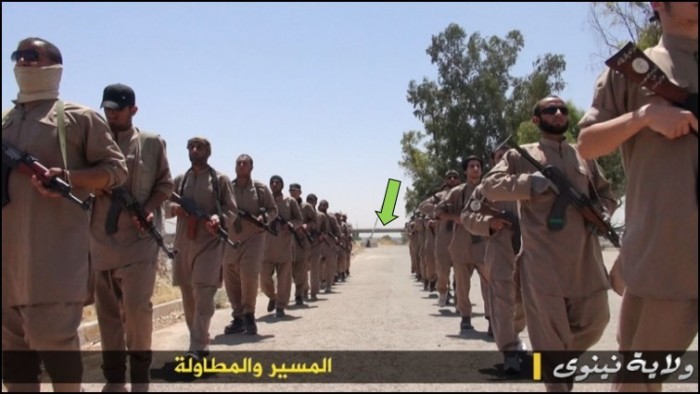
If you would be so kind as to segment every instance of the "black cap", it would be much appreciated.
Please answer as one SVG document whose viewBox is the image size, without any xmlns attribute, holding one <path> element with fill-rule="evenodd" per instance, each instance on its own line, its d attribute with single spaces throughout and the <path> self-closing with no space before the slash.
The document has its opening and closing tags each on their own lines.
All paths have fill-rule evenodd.
<svg viewBox="0 0 700 394">
<path fill-rule="evenodd" d="M 101 107 L 108 108 L 106 109 L 120 110 L 126 107 L 130 107 L 135 105 L 135 94 L 132 88 L 126 85 L 120 84 L 113 84 L 108 86 L 104 89 Z"/>
<path fill-rule="evenodd" d="M 297 183 L 293 183 L 289 185 L 289 189 L 290 191 L 294 190 L 298 190 L 301 191 L 301 185 Z"/>
</svg>

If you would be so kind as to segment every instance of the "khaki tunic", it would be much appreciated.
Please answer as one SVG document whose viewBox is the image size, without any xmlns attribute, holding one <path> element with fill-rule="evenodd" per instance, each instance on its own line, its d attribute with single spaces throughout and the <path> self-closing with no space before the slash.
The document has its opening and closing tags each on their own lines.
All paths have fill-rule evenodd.
<svg viewBox="0 0 700 394">
<path fill-rule="evenodd" d="M 92 212 L 91 229 L 92 238 L 91 247 L 91 258 L 94 271 L 101 271 L 110 270 L 136 263 L 146 263 L 155 264 L 158 253 L 158 246 L 154 238 L 149 233 L 138 230 L 131 220 L 132 214 L 125 208 L 121 211 L 117 224 L 117 232 L 113 234 L 106 234 L 105 225 L 112 202 L 110 194 L 103 194 L 95 199 Z M 150 196 L 159 192 L 167 196 L 171 194 L 174 187 L 166 154 L 165 141 L 158 136 L 159 145 L 156 151 L 155 168 L 150 170 L 153 174 L 153 182 L 149 192 L 139 191 L 139 179 L 145 175 L 143 167 L 144 163 L 152 163 L 141 156 L 142 147 L 139 141 L 139 131 L 132 127 L 130 130 L 118 133 L 116 137 L 117 142 L 126 159 L 126 163 L 129 175 L 122 186 L 127 191 L 143 205 Z"/>
<path fill-rule="evenodd" d="M 206 230 L 206 221 L 178 217 L 174 245 L 178 252 L 173 261 L 173 285 L 178 286 L 182 285 L 196 287 L 208 286 L 221 287 L 222 273 L 222 264 L 229 244 Z M 215 171 L 219 195 L 215 195 L 211 177 L 211 166 L 207 168 L 198 172 L 192 169 L 188 172 L 186 180 L 184 175 L 179 175 L 175 180 L 175 191 L 182 196 L 193 200 L 199 208 L 210 215 L 219 215 L 216 202 L 218 200 L 221 210 L 220 220 L 223 226 L 233 222 L 237 216 L 237 208 L 229 178 L 225 174 Z M 166 214 L 170 218 L 173 207 L 178 204 L 170 202 L 165 202 Z M 189 239 L 189 233 L 194 233 L 194 239 Z M 191 230 L 189 226 L 195 226 L 196 230 Z"/>
<path fill-rule="evenodd" d="M 268 224 L 272 223 L 277 216 L 278 210 L 271 192 L 268 186 L 263 183 L 258 181 L 250 182 L 244 185 L 238 184 L 234 179 L 233 186 L 234 196 L 238 209 L 245 211 L 256 218 L 260 213 L 260 201 L 265 211 L 265 216 Z M 248 238 L 266 231 L 246 219 L 237 219 L 240 223 L 241 227 L 241 231 L 237 233 L 235 224 L 237 220 L 232 220 L 228 223 L 229 233 L 231 240 L 245 242 Z M 257 189 L 264 191 L 259 198 Z"/>
<path fill-rule="evenodd" d="M 494 232 L 490 229 L 489 220 L 494 216 L 477 212 L 472 212 L 466 205 L 461 214 L 462 224 L 473 234 L 486 237 L 486 245 L 484 263 L 486 270 L 489 274 L 489 295 L 490 311 L 488 311 L 495 341 L 500 351 L 518 350 L 522 344 L 517 335 L 525 328 L 525 319 L 519 285 L 514 279 L 516 259 L 512 244 L 513 228 L 506 227 Z M 508 201 L 494 202 L 485 201 L 495 210 L 509 212 L 517 217 L 518 215 L 517 203 Z M 477 186 L 472 195 L 473 199 L 482 200 L 481 191 L 481 186 Z"/>
<path fill-rule="evenodd" d="M 506 227 L 493 233 L 488 222 L 494 216 L 477 212 L 472 212 L 465 207 L 461 214 L 462 222 L 465 227 L 473 234 L 479 236 L 487 237 L 484 260 L 486 269 L 489 273 L 489 279 L 493 281 L 505 280 L 506 281 L 512 281 L 515 267 L 515 253 L 513 250 L 512 242 L 513 232 L 512 228 Z M 486 202 L 497 211 L 506 211 L 512 213 L 516 218 L 518 215 L 517 202 L 508 201 L 490 202 Z M 477 186 L 472 195 L 477 199 L 481 199 L 481 186 Z"/>
<path fill-rule="evenodd" d="M 267 239 L 264 257 L 264 261 L 275 263 L 287 263 L 292 261 L 292 257 L 294 237 L 293 233 L 287 225 L 282 225 L 279 221 L 275 221 L 272 226 L 277 230 L 278 234 Z M 281 193 L 280 195 L 274 197 L 278 210 L 278 216 L 282 218 L 296 227 L 300 225 L 302 221 L 302 215 L 298 203 L 292 197 L 284 197 Z"/>
<path fill-rule="evenodd" d="M 456 280 L 457 308 L 463 317 L 471 316 L 472 308 L 469 295 L 471 287 L 471 279 L 474 269 L 477 269 L 480 279 L 480 283 L 485 315 L 489 317 L 490 306 L 488 294 L 488 275 L 484 266 L 484 258 L 485 242 L 481 239 L 472 235 L 460 222 L 456 224 L 451 242 L 448 248 L 453 259 Z M 447 213 L 460 215 L 468 199 L 476 185 L 466 182 L 451 189 L 445 197 L 442 210 Z"/>
<path fill-rule="evenodd" d="M 622 274 L 628 291 L 638 296 L 670 300 L 698 300 L 698 208 L 696 183 L 698 179 L 698 138 L 691 136 L 670 140 L 646 127 L 621 145 L 621 149 L 627 184 L 627 195 L 625 203 L 626 226 L 621 253 Z M 648 103 L 654 94 L 645 88 L 627 80 L 619 73 L 606 69 L 598 79 L 592 106 L 578 124 L 583 127 L 609 120 L 639 108 Z M 645 52 L 673 82 L 691 92 L 698 93 L 698 65 L 697 61 L 698 41 L 676 37 L 664 36 L 658 45 Z"/>
<path fill-rule="evenodd" d="M 86 300 L 89 274 L 88 258 L 90 237 L 89 218 L 87 213 L 64 198 L 45 198 L 31 184 L 30 178 L 13 170 L 9 178 L 8 189 L 11 202 L 2 209 L 2 300 L 4 306 L 22 306 L 55 303 L 81 303 Z M 108 126 L 101 116 L 88 108 L 77 104 L 65 103 L 66 149 L 69 171 L 94 167 L 103 169 L 110 174 L 106 188 L 118 186 L 125 180 L 127 173 L 124 157 L 112 137 Z M 2 127 L 2 138 L 18 149 L 32 154 L 47 168 L 64 166 L 58 139 L 55 100 L 44 100 L 27 110 L 23 105 L 18 105 L 8 116 Z M 74 188 L 73 193 L 83 200 L 91 190 Z"/>
<path fill-rule="evenodd" d="M 266 231 L 248 220 L 239 218 L 228 223 L 230 239 L 240 242 L 238 249 L 227 248 L 224 269 L 224 278 L 228 297 L 232 306 L 234 318 L 243 316 L 244 314 L 255 313 L 255 309 L 259 278 L 266 241 Z M 265 208 L 265 218 L 268 224 L 272 223 L 278 214 L 278 210 L 269 187 L 258 181 L 250 181 L 245 184 L 233 180 L 233 187 L 234 197 L 238 210 L 243 210 L 254 216 L 258 216 L 261 208 Z M 258 189 L 263 194 L 258 196 Z M 240 224 L 239 231 L 235 231 Z"/>
<path fill-rule="evenodd" d="M 537 170 L 515 150 L 510 150 L 482 181 L 484 197 L 492 201 L 520 201 L 522 239 L 523 243 L 522 262 L 523 286 L 532 286 L 539 292 L 546 295 L 579 298 L 609 289 L 609 283 L 604 265 L 598 236 L 586 226 L 582 217 L 572 205 L 567 206 L 565 214 L 566 226 L 559 232 L 550 231 L 547 227 L 547 220 L 556 196 L 550 189 L 543 194 L 532 193 L 529 176 Z M 573 186 L 584 195 L 589 195 L 589 181 L 593 182 L 598 193 L 612 213 L 615 203 L 609 189 L 609 184 L 601 175 L 595 164 L 580 159 L 574 147 L 565 141 L 559 142 L 541 138 L 540 142 L 523 146 L 534 158 L 544 165 L 552 165 L 560 169 Z"/>
</svg>

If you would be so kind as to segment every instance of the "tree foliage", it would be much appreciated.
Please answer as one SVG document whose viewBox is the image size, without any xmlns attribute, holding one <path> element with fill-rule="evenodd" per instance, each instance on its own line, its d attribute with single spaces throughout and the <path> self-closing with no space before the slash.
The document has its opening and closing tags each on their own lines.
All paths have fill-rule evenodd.
<svg viewBox="0 0 700 394">
<path fill-rule="evenodd" d="M 413 211 L 420 201 L 438 186 L 442 176 L 448 169 L 460 169 L 461 159 L 471 155 L 486 158 L 492 149 L 508 136 L 515 134 L 522 121 L 530 118 L 533 104 L 542 97 L 560 92 L 566 86 L 561 75 L 565 68 L 563 55 L 546 54 L 539 57 L 533 64 L 533 72 L 520 78 L 510 74 L 524 45 L 524 39 L 519 31 L 514 30 L 501 37 L 482 37 L 478 32 L 468 36 L 458 24 L 450 24 L 445 30 L 432 38 L 432 42 L 426 51 L 437 70 L 437 78 L 433 80 L 426 77 L 419 83 L 413 80 L 409 84 L 407 99 L 413 106 L 415 116 L 424 123 L 424 132 L 410 131 L 404 133 L 402 140 L 402 158 L 399 163 L 413 182 L 406 195 L 406 207 L 408 212 Z"/>
<path fill-rule="evenodd" d="M 635 42 L 637 46 L 643 49 L 656 45 L 660 39 L 661 33 L 660 25 L 649 20 L 654 14 L 648 2 L 591 2 L 589 13 L 589 23 L 595 37 L 604 44 L 598 55 L 603 58 L 607 58 L 622 47 L 629 41 Z M 618 196 L 624 194 L 626 180 L 622 166 L 620 149 L 613 154 L 597 159 L 600 165 L 612 185 L 614 193 Z"/>
<path fill-rule="evenodd" d="M 606 58 L 621 48 L 629 41 L 634 41 L 642 50 L 657 44 L 661 34 L 660 25 L 649 20 L 654 14 L 648 2 L 591 2 L 589 13 L 589 23 L 596 37 L 603 45 L 600 56 Z"/>
</svg>

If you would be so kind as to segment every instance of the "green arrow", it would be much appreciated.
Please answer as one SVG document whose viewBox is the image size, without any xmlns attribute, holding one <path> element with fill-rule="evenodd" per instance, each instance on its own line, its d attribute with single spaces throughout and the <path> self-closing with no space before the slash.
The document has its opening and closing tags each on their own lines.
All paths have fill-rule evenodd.
<svg viewBox="0 0 700 394">
<path fill-rule="evenodd" d="M 375 211 L 379 219 L 382 223 L 385 226 L 394 220 L 398 218 L 398 216 L 394 215 L 394 212 L 398 197 L 401 182 L 397 180 L 389 178 L 386 190 L 381 211 Z"/>
</svg>

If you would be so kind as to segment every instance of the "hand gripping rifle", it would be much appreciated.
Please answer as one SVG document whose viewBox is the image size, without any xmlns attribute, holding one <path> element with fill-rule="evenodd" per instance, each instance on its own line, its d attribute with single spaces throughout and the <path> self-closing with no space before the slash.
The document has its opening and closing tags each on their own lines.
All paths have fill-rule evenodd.
<svg viewBox="0 0 700 394">
<path fill-rule="evenodd" d="M 3 139 L 2 142 L 2 205 L 3 207 L 10 202 L 9 193 L 9 176 L 12 169 L 17 168 L 19 172 L 29 176 L 36 175 L 48 189 L 58 192 L 65 198 L 79 206 L 85 211 L 89 210 L 94 197 L 92 194 L 86 199 L 82 201 L 72 193 L 72 187 L 64 180 L 55 176 L 47 179 L 44 175 L 48 169 L 38 161 L 38 159 L 26 152 L 23 152 L 17 149 Z"/>
<path fill-rule="evenodd" d="M 511 245 L 515 254 L 517 255 L 521 248 L 521 232 L 519 219 L 517 215 L 507 210 L 500 210 L 492 206 L 484 197 L 480 200 L 471 195 L 466 207 L 471 212 L 479 213 L 482 215 L 488 215 L 500 219 L 506 220 L 513 233 L 511 241 Z"/>
<path fill-rule="evenodd" d="M 605 62 L 612 69 L 619 72 L 631 81 L 647 88 L 659 96 L 669 101 L 674 105 L 685 109 L 693 113 L 696 119 L 698 118 L 698 111 L 699 107 L 698 98 L 698 93 L 691 93 L 671 82 L 666 74 L 650 59 L 638 48 L 631 41 L 627 45 Z M 696 193 L 700 198 L 700 181 L 696 180 Z M 694 130 L 691 134 L 698 138 L 698 131 Z"/>
<path fill-rule="evenodd" d="M 552 231 L 558 231 L 564 228 L 565 224 L 565 212 L 568 205 L 572 204 L 582 216 L 586 222 L 594 226 L 598 233 L 602 234 L 606 238 L 616 247 L 620 248 L 620 240 L 618 235 L 608 221 L 604 218 L 603 211 L 595 205 L 591 199 L 584 195 L 574 188 L 563 173 L 556 167 L 549 165 L 545 167 L 531 156 L 527 151 L 515 144 L 509 143 L 510 137 L 501 145 L 506 144 L 517 151 L 539 171 L 556 186 L 555 193 L 558 195 L 550 212 L 548 220 L 548 229 Z"/>
<path fill-rule="evenodd" d="M 269 224 L 261 221 L 248 212 L 239 208 L 238 211 L 238 215 L 239 217 L 248 221 L 256 226 L 261 228 L 266 231 L 275 236 L 277 236 L 277 232 L 269 226 Z"/>
<path fill-rule="evenodd" d="M 174 259 L 176 251 L 170 250 L 165 244 L 162 236 L 153 224 L 146 219 L 148 215 L 144 209 L 133 196 L 122 187 L 113 188 L 111 193 L 113 206 L 121 206 L 115 210 L 117 211 L 124 207 L 137 218 L 142 228 L 144 228 L 154 239 L 158 245 L 170 259 Z M 110 220 L 107 221 L 107 232 L 110 233 Z M 115 216 L 111 212 L 116 211 L 110 207 L 110 217 Z M 114 226 L 116 228 L 116 222 Z"/>
<path fill-rule="evenodd" d="M 195 201 L 189 198 L 181 196 L 178 193 L 174 192 L 169 197 L 169 201 L 179 204 L 186 213 L 191 217 L 207 221 L 211 221 L 211 215 L 208 214 L 198 206 Z M 220 240 L 227 242 L 234 250 L 237 246 L 229 237 L 228 232 L 223 228 L 224 224 L 221 222 L 218 228 L 217 234 Z"/>
<path fill-rule="evenodd" d="M 666 74 L 650 59 L 638 48 L 631 41 L 627 45 L 605 62 L 611 69 L 619 72 L 631 81 L 647 88 L 659 96 L 664 98 L 677 106 L 692 112 L 697 119 L 698 117 L 698 93 L 690 93 L 681 87 L 671 82 Z M 697 129 L 693 134 L 697 137 Z"/>
<path fill-rule="evenodd" d="M 296 227 L 285 219 L 279 214 L 275 219 L 275 221 L 279 222 L 282 226 L 286 226 L 292 233 L 296 240 L 299 244 L 303 244 L 303 240 L 297 230 L 301 231 L 309 242 L 313 243 L 313 237 L 306 231 L 300 226 Z"/>
</svg>

